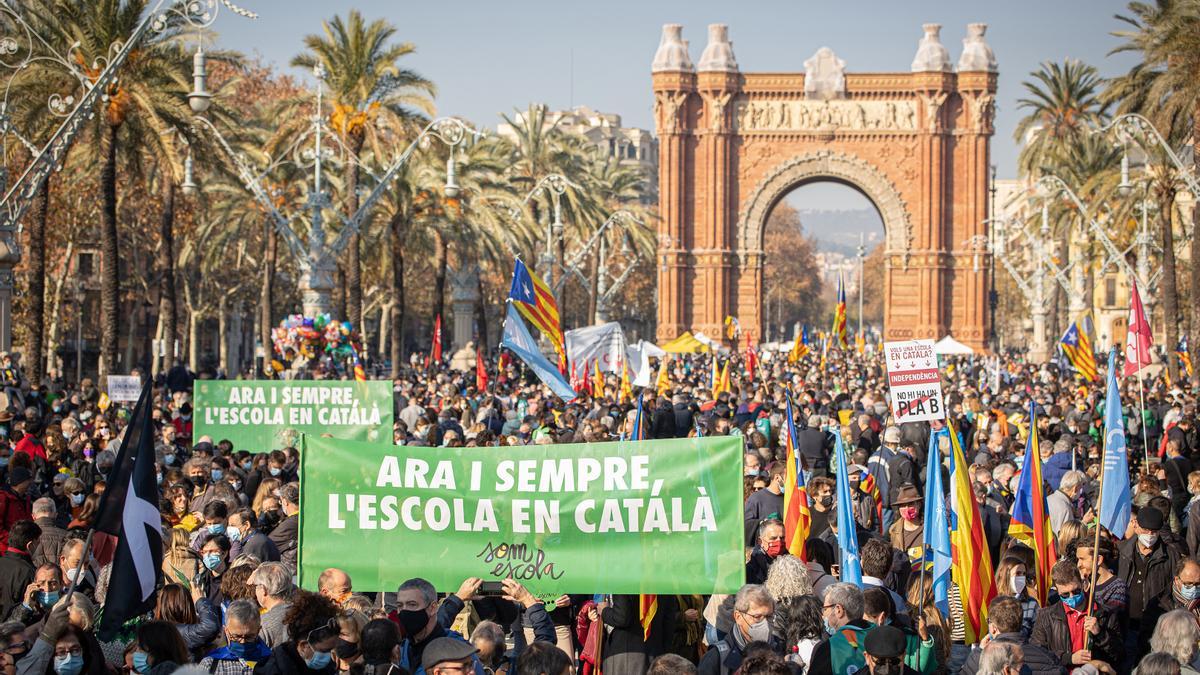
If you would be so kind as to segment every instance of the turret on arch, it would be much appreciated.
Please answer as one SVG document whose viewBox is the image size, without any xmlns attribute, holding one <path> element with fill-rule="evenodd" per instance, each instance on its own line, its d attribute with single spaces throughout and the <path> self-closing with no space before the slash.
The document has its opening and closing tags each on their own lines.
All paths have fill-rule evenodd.
<svg viewBox="0 0 1200 675">
<path fill-rule="evenodd" d="M 886 228 L 885 336 L 890 339 L 941 337 L 948 332 L 969 345 L 982 348 L 988 335 L 986 257 L 987 182 L 996 74 L 995 56 L 984 40 L 985 25 L 970 24 L 957 72 L 940 40 L 938 24 L 926 24 L 910 72 L 873 74 L 846 73 L 845 63 L 826 47 L 804 62 L 805 73 L 740 73 L 726 26 L 709 26 L 709 43 L 696 67 L 692 63 L 679 25 L 666 25 L 653 67 L 656 125 L 660 138 L 659 339 L 669 339 L 688 329 L 718 336 L 725 316 L 736 315 L 744 326 L 762 326 L 763 266 L 762 234 L 771 208 L 792 188 L 810 181 L 828 179 L 850 184 L 868 196 L 879 210 Z"/>
</svg>

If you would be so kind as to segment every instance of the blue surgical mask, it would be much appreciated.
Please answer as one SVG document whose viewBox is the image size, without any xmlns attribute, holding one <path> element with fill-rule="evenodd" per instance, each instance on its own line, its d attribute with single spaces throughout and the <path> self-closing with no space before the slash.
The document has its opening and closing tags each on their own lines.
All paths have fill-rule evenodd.
<svg viewBox="0 0 1200 675">
<path fill-rule="evenodd" d="M 280 475 L 282 470 L 278 467 L 270 467 L 269 472 L 271 476 L 276 477 Z"/>
<path fill-rule="evenodd" d="M 81 493 L 71 495 L 71 502 L 73 506 L 81 506 L 85 499 L 85 495 Z"/>
<path fill-rule="evenodd" d="M 823 619 L 823 628 L 826 635 L 833 635 L 835 629 L 828 623 L 827 619 Z"/>
<path fill-rule="evenodd" d="M 150 669 L 150 665 L 148 661 L 148 653 L 138 650 L 133 653 L 132 658 L 133 668 L 136 673 L 148 673 Z"/>
<path fill-rule="evenodd" d="M 231 527 L 226 529 L 225 533 L 232 542 L 236 542 L 242 540 L 242 533 L 237 527 Z"/>
<path fill-rule="evenodd" d="M 251 471 L 253 467 L 253 465 L 252 461 L 247 461 L 242 464 L 243 469 L 247 472 Z"/>
<path fill-rule="evenodd" d="M 203 556 L 203 562 L 206 567 L 211 570 L 215 570 L 221 563 L 221 555 L 214 553 L 210 553 Z"/>
<path fill-rule="evenodd" d="M 225 524 L 221 523 L 215 523 L 207 525 L 207 529 L 210 534 L 222 534 L 225 532 L 226 528 Z"/>
<path fill-rule="evenodd" d="M 1064 604 L 1073 609 L 1077 609 L 1084 604 L 1085 599 L 1084 594 L 1080 591 L 1078 591 L 1072 595 L 1067 595 L 1061 596 Z"/>
<path fill-rule="evenodd" d="M 169 465 L 173 463 L 175 459 L 175 455 L 169 453 L 164 455 L 163 460 L 164 465 Z"/>
<path fill-rule="evenodd" d="M 332 658 L 329 652 L 314 651 L 313 656 L 305 660 L 305 663 L 308 668 L 315 670 L 321 670 L 328 666 L 331 662 Z"/>
<path fill-rule="evenodd" d="M 51 591 L 49 592 L 38 592 L 38 602 L 44 607 L 51 607 L 61 598 L 61 591 Z"/>
<path fill-rule="evenodd" d="M 1190 584 L 1181 584 L 1180 589 L 1180 595 L 1182 597 L 1190 602 L 1200 598 L 1200 585 Z"/>
<path fill-rule="evenodd" d="M 84 664 L 82 655 L 69 655 L 65 656 L 57 656 L 54 658 L 53 667 L 56 674 L 61 675 L 78 675 L 82 670 Z"/>
<path fill-rule="evenodd" d="M 211 469 L 211 476 L 213 481 L 219 481 L 223 476 L 223 471 L 220 469 Z"/>
</svg>

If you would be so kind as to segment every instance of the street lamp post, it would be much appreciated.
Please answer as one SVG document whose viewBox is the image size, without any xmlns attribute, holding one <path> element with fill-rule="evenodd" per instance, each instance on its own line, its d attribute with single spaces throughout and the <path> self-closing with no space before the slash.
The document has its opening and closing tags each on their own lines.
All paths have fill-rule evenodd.
<svg viewBox="0 0 1200 675">
<path fill-rule="evenodd" d="M 251 166 L 245 157 L 234 151 L 216 127 L 207 119 L 197 116 L 192 119 L 213 136 L 234 165 L 245 187 L 271 217 L 276 229 L 299 263 L 301 273 L 300 286 L 304 313 L 310 317 L 330 312 L 336 257 L 343 251 L 391 182 L 399 180 L 399 172 L 417 148 L 427 146 L 432 137 L 451 147 L 446 188 L 446 195 L 458 194 L 454 168 L 453 149 L 470 137 L 481 137 L 481 133 L 457 118 L 443 117 L 431 121 L 392 163 L 352 216 L 346 217 L 339 210 L 331 209 L 343 223 L 334 242 L 327 242 L 323 212 L 331 205 L 323 186 L 323 164 L 328 150 L 324 145 L 323 92 L 324 69 L 319 63 L 314 72 L 317 79 L 316 109 L 311 128 L 299 137 L 280 157 L 261 170 Z M 287 164 L 302 168 L 313 167 L 312 186 L 305 205 L 308 215 L 307 241 L 302 241 L 284 215 L 279 211 L 263 184 L 264 176 Z M 342 145 L 345 161 L 358 163 L 370 176 L 371 171 Z M 304 151 L 301 144 L 312 136 L 313 148 Z"/>
<path fill-rule="evenodd" d="M 858 283 L 859 287 L 858 310 L 858 339 L 863 341 L 865 346 L 865 338 L 863 332 L 863 317 L 864 295 L 865 280 L 864 273 L 865 247 L 865 233 L 859 232 L 859 244 L 857 249 L 858 265 Z"/>
<path fill-rule="evenodd" d="M 86 291 L 81 281 L 77 277 L 75 289 L 76 311 L 76 338 L 75 342 L 76 360 L 76 376 L 75 383 L 78 386 L 82 379 L 82 318 L 86 296 Z"/>
<path fill-rule="evenodd" d="M 522 203 L 527 204 L 536 196 L 543 193 L 548 195 L 552 203 L 552 217 L 546 226 L 546 249 L 540 260 L 540 265 L 544 271 L 546 283 L 556 297 L 556 301 L 561 299 L 561 290 L 566 278 L 565 264 L 561 275 L 556 274 L 556 245 L 563 235 L 564 227 L 561 217 L 561 199 L 569 188 L 579 190 L 583 188 L 560 174 L 549 174 L 539 180 L 525 197 Z M 555 282 L 556 275 L 560 281 Z"/>
</svg>

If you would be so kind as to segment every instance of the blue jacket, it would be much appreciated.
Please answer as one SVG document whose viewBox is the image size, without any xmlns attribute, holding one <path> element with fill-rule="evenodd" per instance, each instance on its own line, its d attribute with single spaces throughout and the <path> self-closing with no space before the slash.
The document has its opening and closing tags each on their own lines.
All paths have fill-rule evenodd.
<svg viewBox="0 0 1200 675">
<path fill-rule="evenodd" d="M 1043 465 L 1043 477 L 1045 481 L 1050 487 L 1051 491 L 1058 489 L 1064 474 L 1071 470 L 1072 460 L 1072 452 L 1063 452 L 1051 456 Z"/>
<path fill-rule="evenodd" d="M 414 675 L 426 675 L 426 671 L 412 653 L 412 639 L 405 639 L 401 645 L 401 652 L 400 665 Z M 465 643 L 468 641 L 456 632 L 445 629 L 439 624 L 431 635 L 426 638 L 426 643 L 437 637 L 448 637 Z M 474 670 L 475 675 L 485 675 L 484 668 L 477 656 L 473 656 Z"/>
</svg>

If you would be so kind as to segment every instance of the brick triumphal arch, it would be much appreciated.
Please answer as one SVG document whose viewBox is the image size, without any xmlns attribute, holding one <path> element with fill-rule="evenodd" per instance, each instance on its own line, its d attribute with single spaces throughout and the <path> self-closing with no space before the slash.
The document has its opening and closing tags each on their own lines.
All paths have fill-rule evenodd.
<svg viewBox="0 0 1200 675">
<path fill-rule="evenodd" d="M 940 26 L 927 23 L 909 73 L 845 73 L 844 62 L 826 47 L 804 62 L 803 73 L 741 73 L 725 25 L 709 25 L 707 47 L 694 65 L 679 25 L 666 25 L 652 66 L 656 125 L 660 141 L 660 186 L 658 339 L 666 341 L 689 329 L 719 337 L 725 317 L 731 315 L 761 336 L 765 222 L 772 208 L 788 191 L 813 180 L 832 180 L 852 186 L 868 197 L 879 211 L 886 229 L 885 339 L 940 338 L 949 333 L 969 346 L 982 347 L 988 334 L 987 240 L 989 151 L 997 76 L 995 59 L 984 38 L 985 25 L 971 24 L 956 65 L 939 39 Z"/>
</svg>

